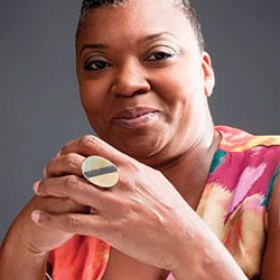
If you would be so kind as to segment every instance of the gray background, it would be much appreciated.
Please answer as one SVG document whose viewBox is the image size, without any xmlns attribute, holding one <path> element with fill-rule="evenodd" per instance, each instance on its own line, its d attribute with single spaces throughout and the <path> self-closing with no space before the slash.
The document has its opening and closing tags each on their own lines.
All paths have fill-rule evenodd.
<svg viewBox="0 0 280 280">
<path fill-rule="evenodd" d="M 79 102 L 74 63 L 74 35 L 80 2 L 79 0 L 50 0 L 46 1 L 30 0 L 23 1 L 19 0 L 9 1 L 0 0 L 0 110 L 1 114 L 0 123 L 1 134 L 0 143 L 0 183 L 0 242 L 12 220 L 31 196 L 33 182 L 40 178 L 45 164 L 62 146 L 66 141 L 91 132 Z M 263 134 L 280 134 L 279 119 L 280 41 L 279 33 L 280 25 L 280 0 L 195 0 L 194 3 L 201 20 L 207 45 L 206 49 L 211 53 L 216 75 L 216 87 L 210 103 L 216 124 L 226 124 L 239 127 L 254 133 Z"/>
</svg>

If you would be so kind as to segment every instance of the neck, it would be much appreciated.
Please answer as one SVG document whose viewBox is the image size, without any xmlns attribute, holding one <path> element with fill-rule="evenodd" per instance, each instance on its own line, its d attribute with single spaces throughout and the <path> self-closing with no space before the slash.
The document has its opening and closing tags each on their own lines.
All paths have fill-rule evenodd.
<svg viewBox="0 0 280 280">
<path fill-rule="evenodd" d="M 200 143 L 196 143 L 193 148 L 189 150 L 173 160 L 156 168 L 161 171 L 193 209 L 196 209 L 198 203 L 202 195 L 215 152 L 216 152 L 220 139 L 219 134 L 213 131 L 210 138 L 212 140 L 205 142 L 201 141 Z"/>
</svg>

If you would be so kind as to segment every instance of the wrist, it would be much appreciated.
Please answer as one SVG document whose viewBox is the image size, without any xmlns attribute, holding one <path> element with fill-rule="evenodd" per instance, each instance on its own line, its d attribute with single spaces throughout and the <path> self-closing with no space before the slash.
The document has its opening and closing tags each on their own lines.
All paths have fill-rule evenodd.
<svg viewBox="0 0 280 280">
<path fill-rule="evenodd" d="M 194 234 L 189 234 L 179 242 L 179 247 L 177 254 L 178 258 L 176 260 L 175 264 L 170 270 L 176 280 L 185 280 L 187 276 L 188 279 L 197 280 L 205 279 L 212 280 L 220 279 L 221 280 L 243 280 L 247 279 L 240 267 L 237 264 L 234 259 L 217 237 L 213 233 L 202 221 L 196 221 L 197 227 L 201 229 Z"/>
</svg>

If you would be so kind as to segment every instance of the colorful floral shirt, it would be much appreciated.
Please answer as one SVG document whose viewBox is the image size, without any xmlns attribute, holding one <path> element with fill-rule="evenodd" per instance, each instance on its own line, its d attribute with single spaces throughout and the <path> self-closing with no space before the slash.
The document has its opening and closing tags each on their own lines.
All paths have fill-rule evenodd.
<svg viewBox="0 0 280 280">
<path fill-rule="evenodd" d="M 249 279 L 258 279 L 260 271 L 267 229 L 267 212 L 274 183 L 280 171 L 280 136 L 254 136 L 238 129 L 217 125 L 216 130 L 221 136 L 220 144 L 215 154 L 205 188 L 197 209 L 197 213 L 213 231 L 232 255 Z M 110 246 L 104 242 L 94 237 L 75 236 L 65 244 L 51 253 L 49 260 L 53 267 L 53 280 L 101 280 L 107 265 L 110 252 Z M 173 280 L 171 273 L 166 280 Z"/>
</svg>

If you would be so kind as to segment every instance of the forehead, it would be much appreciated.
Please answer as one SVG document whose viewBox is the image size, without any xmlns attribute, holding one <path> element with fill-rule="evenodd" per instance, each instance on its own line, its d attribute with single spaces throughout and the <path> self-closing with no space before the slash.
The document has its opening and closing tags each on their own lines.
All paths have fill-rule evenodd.
<svg viewBox="0 0 280 280">
<path fill-rule="evenodd" d="M 174 0 L 143 0 L 139 1 L 135 0 L 131 0 L 115 6 L 105 6 L 90 10 L 86 15 L 84 20 L 79 29 L 78 36 L 77 45 L 82 42 L 90 43 L 91 40 L 99 41 L 102 43 L 106 43 L 119 38 L 124 41 L 125 37 L 129 41 L 138 40 L 142 37 L 160 33 L 171 33 L 182 40 L 186 38 L 188 42 L 193 41 L 197 44 L 194 32 L 183 10 L 174 4 Z"/>
</svg>

